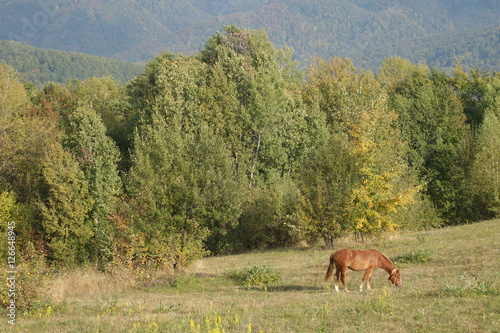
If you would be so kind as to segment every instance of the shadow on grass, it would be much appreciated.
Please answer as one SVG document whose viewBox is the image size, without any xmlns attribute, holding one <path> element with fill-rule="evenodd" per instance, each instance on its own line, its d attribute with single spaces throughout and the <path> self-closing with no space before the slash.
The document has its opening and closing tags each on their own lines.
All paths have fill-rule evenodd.
<svg viewBox="0 0 500 333">
<path fill-rule="evenodd" d="M 326 288 L 312 286 L 290 285 L 282 285 L 280 286 L 266 286 L 268 287 L 262 286 L 240 287 L 240 289 L 256 291 L 271 292 L 305 292 L 310 291 L 308 292 L 317 291 L 324 291 L 325 289 Z"/>
</svg>

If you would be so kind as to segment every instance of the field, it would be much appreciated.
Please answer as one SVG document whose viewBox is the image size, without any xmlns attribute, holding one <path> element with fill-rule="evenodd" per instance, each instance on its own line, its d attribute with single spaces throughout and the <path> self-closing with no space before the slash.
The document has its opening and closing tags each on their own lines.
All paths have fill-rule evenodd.
<svg viewBox="0 0 500 333">
<path fill-rule="evenodd" d="M 371 291 L 357 291 L 363 272 L 348 272 L 348 282 L 351 292 L 333 292 L 333 278 L 325 284 L 324 277 L 332 249 L 312 248 L 297 248 L 202 259 L 191 265 L 185 274 L 174 277 L 168 274 L 142 277 L 129 286 L 126 279 L 112 278 L 88 269 L 66 274 L 50 281 L 49 296 L 52 300 L 25 314 L 18 314 L 15 327 L 9 326 L 5 315 L 0 323 L 0 331 L 17 332 L 348 332 L 500 332 L 500 232 L 500 219 L 480 223 L 416 233 L 405 233 L 377 238 L 360 245 L 349 239 L 339 240 L 335 247 L 377 248 L 394 260 L 402 271 L 403 287 L 395 288 L 389 282 L 387 273 L 380 269 L 374 272 Z M 237 272 L 254 266 L 271 268 L 281 273 L 281 282 L 267 286 L 238 284 L 235 280 L 228 278 L 228 272 Z"/>
</svg>

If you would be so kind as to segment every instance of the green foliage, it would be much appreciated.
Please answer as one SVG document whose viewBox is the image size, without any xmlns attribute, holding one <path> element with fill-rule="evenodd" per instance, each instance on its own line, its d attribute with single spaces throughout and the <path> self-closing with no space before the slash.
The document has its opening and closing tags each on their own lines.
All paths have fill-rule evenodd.
<svg viewBox="0 0 500 333">
<path fill-rule="evenodd" d="M 10 192 L 1 192 L 0 195 L 0 220 L 3 224 L 6 221 L 10 221 L 14 216 L 13 212 L 15 208 L 15 199 L 14 195 Z"/>
<path fill-rule="evenodd" d="M 237 171 L 222 138 L 210 128 L 199 112 L 200 108 L 199 86 L 202 82 L 205 65 L 196 59 L 181 57 L 176 58 L 164 57 L 150 64 L 148 75 L 154 78 L 154 85 L 149 86 L 149 92 L 156 97 L 152 100 L 146 97 L 140 103 L 144 103 L 141 123 L 135 136 L 128 190 L 133 197 L 133 209 L 140 213 L 135 222 L 138 230 L 147 234 L 147 243 L 152 251 L 163 257 L 177 268 L 184 266 L 193 259 L 205 253 L 203 242 L 215 253 L 222 251 L 225 245 L 221 240 L 236 220 L 242 198 L 237 196 L 243 180 Z M 157 244 L 159 234 L 164 240 Z"/>
<path fill-rule="evenodd" d="M 273 183 L 267 188 L 252 191 L 249 195 L 244 205 L 236 227 L 229 233 L 228 242 L 232 251 L 239 252 L 253 249 L 272 248 L 291 246 L 295 245 L 300 239 L 300 230 L 297 219 L 297 208 L 300 198 L 300 194 L 294 182 L 288 178 L 284 178 Z"/>
<path fill-rule="evenodd" d="M 384 81 L 392 83 L 389 90 L 390 106 L 398 115 L 397 126 L 401 131 L 401 135 L 408 144 L 408 150 L 405 157 L 409 164 L 417 173 L 420 181 L 425 182 L 424 194 L 429 195 L 439 214 L 448 223 L 459 223 L 462 217 L 456 213 L 462 210 L 458 207 L 462 202 L 454 201 L 458 197 L 464 196 L 464 183 L 467 161 L 464 152 L 464 142 L 469 129 L 460 103 L 455 94 L 450 78 L 444 74 L 435 70 L 429 71 L 424 67 L 411 66 L 402 63 L 390 76 L 386 75 Z"/>
<path fill-rule="evenodd" d="M 180 130 L 167 132 L 167 126 L 164 120 L 159 117 L 153 119 L 154 124 L 142 129 L 142 136 L 137 135 L 134 141 L 134 154 L 132 158 L 133 164 L 131 169 L 127 187 L 129 194 L 132 198 L 131 207 L 134 213 L 134 229 L 145 234 L 149 255 L 170 262 L 176 267 L 180 267 L 201 254 L 201 242 L 207 237 L 207 231 L 200 220 L 200 210 L 204 209 L 202 202 L 201 189 L 197 183 L 196 167 L 188 157 L 194 157 L 184 153 L 188 148 L 189 143 L 181 135 Z"/>
<path fill-rule="evenodd" d="M 483 203 L 483 207 L 487 209 L 482 217 L 491 217 L 500 215 L 500 100 L 499 96 L 500 92 L 500 77 L 496 74 L 492 79 L 490 84 L 489 91 L 483 98 L 488 100 L 483 121 L 477 135 L 477 151 L 472 169 L 472 178 L 473 190 L 479 201 Z"/>
<path fill-rule="evenodd" d="M 304 163 L 305 168 L 303 185 L 302 221 L 306 231 L 311 235 L 321 236 L 329 246 L 333 246 L 332 239 L 346 232 L 354 232 L 358 235 L 371 234 L 386 230 L 394 230 L 398 225 L 392 219 L 393 215 L 406 206 L 411 207 L 415 202 L 419 187 L 413 179 L 412 171 L 406 164 L 404 158 L 405 144 L 395 127 L 396 115 L 388 109 L 387 96 L 381 86 L 370 73 L 358 73 L 350 61 L 341 59 L 332 59 L 328 62 L 319 59 L 311 66 L 306 92 L 308 100 L 317 102 L 321 111 L 325 113 L 326 125 L 330 133 L 330 141 L 317 150 L 318 155 L 312 155 L 310 160 Z"/>
<path fill-rule="evenodd" d="M 42 175 L 44 182 L 45 191 L 40 206 L 44 236 L 50 251 L 48 255 L 50 259 L 56 260 L 68 265 L 83 262 L 89 258 L 85 248 L 88 242 L 94 234 L 91 222 L 88 219 L 88 215 L 94 202 L 88 191 L 89 187 L 87 181 L 75 158 L 56 141 L 45 149 Z"/>
<path fill-rule="evenodd" d="M 93 258 L 102 264 L 110 260 L 112 254 L 111 231 L 107 217 L 115 211 L 116 202 L 122 190 L 120 178 L 118 172 L 119 152 L 114 142 L 106 134 L 106 129 L 99 116 L 94 110 L 83 105 L 72 112 L 67 119 L 69 123 L 63 143 L 78 161 L 88 186 L 88 192 L 93 204 L 87 216 L 93 226 L 93 237 L 89 245 L 89 252 Z"/>
<path fill-rule="evenodd" d="M 44 293 L 50 282 L 50 271 L 46 264 L 46 253 L 43 251 L 37 251 L 32 242 L 28 242 L 21 252 L 18 246 L 16 253 L 16 257 L 15 292 L 16 307 L 18 312 L 28 313 L 39 310 L 43 307 L 49 306 L 52 302 Z M 3 307 L 7 306 L 10 299 L 12 299 L 12 295 L 8 295 L 9 288 L 5 288 L 0 293 L 1 300 Z"/>
<path fill-rule="evenodd" d="M 240 270 L 229 271 L 225 273 L 227 277 L 234 280 L 239 284 L 247 286 L 266 286 L 279 284 L 282 280 L 280 271 L 272 267 L 263 265 L 255 265 L 250 268 L 247 267 Z"/>
<path fill-rule="evenodd" d="M 350 146 L 346 135 L 338 134 L 333 134 L 323 146 L 318 146 L 316 150 L 312 152 L 310 158 L 304 161 L 301 171 L 301 203 L 299 211 L 299 219 L 303 236 L 313 243 L 319 235 L 327 245 L 333 247 L 333 240 L 343 235 L 350 229 L 345 214 L 345 209 L 347 205 L 348 196 L 358 176 L 354 171 L 355 159 L 349 154 Z"/>
<path fill-rule="evenodd" d="M 211 96 L 207 115 L 215 122 L 214 127 L 219 129 L 222 123 L 226 122 L 222 134 L 237 159 L 238 167 L 246 174 L 251 184 L 259 185 L 260 181 L 268 181 L 276 176 L 291 172 L 303 149 L 305 133 L 299 130 L 306 127 L 305 122 L 306 114 L 287 92 L 285 79 L 290 77 L 288 70 L 281 62 L 290 62 L 282 52 L 274 48 L 263 31 L 249 31 L 230 26 L 225 28 L 226 34 L 222 35 L 218 33 L 208 40 L 206 47 L 201 53 L 201 60 L 210 66 L 209 87 L 211 94 L 215 93 L 216 101 Z"/>
<path fill-rule="evenodd" d="M 130 146 L 128 139 L 129 132 L 127 115 L 126 113 L 130 106 L 127 100 L 126 89 L 116 81 L 110 77 L 98 78 L 94 77 L 82 82 L 78 82 L 73 89 L 80 104 L 93 109 L 100 117 L 100 119 L 106 128 L 106 133 L 120 149 L 122 153 L 121 165 L 125 164 L 125 157 L 127 156 Z"/>
<path fill-rule="evenodd" d="M 36 156 L 40 154 L 35 150 L 40 148 L 35 138 L 39 134 L 43 134 L 33 130 L 36 126 L 23 117 L 24 111 L 31 105 L 26 91 L 14 71 L 11 67 L 0 64 L 0 144 L 1 148 L 0 153 L 0 188 L 1 191 L 9 191 L 14 190 L 24 196 L 28 196 L 29 186 L 27 183 L 30 177 L 25 174 L 31 174 L 30 169 L 36 169 Z"/>
<path fill-rule="evenodd" d="M 401 228 L 409 230 L 417 230 L 415 231 L 427 230 L 438 227 L 443 225 L 443 220 L 437 215 L 435 207 L 429 197 L 422 193 L 416 194 L 416 202 L 411 206 L 403 210 L 400 210 L 393 215 L 393 219 L 401 224 Z"/>
<path fill-rule="evenodd" d="M 456 68 L 454 76 L 399 58 L 386 59 L 377 76 L 357 69 L 349 59 L 314 60 L 306 73 L 298 69 L 288 48 L 276 49 L 264 31 L 250 31 L 230 25 L 207 40 L 205 48 L 194 57 L 164 53 L 149 62 L 144 72 L 124 87 L 111 78 L 96 78 L 64 84 L 50 83 L 39 90 L 31 84 L 22 85 L 13 69 L 0 64 L 0 218 L 15 220 L 21 250 L 32 244 L 34 252 L 60 264 L 97 263 L 106 270 L 116 265 L 154 267 L 165 264 L 180 270 L 199 257 L 263 248 L 282 247 L 323 239 L 330 247 L 342 235 L 355 235 L 358 239 L 402 228 L 420 230 L 446 224 L 453 224 L 495 216 L 498 212 L 498 110 L 499 82 L 497 73 L 488 74 Z M 424 247 L 400 256 L 401 262 L 419 263 L 433 255 Z"/>
</svg>

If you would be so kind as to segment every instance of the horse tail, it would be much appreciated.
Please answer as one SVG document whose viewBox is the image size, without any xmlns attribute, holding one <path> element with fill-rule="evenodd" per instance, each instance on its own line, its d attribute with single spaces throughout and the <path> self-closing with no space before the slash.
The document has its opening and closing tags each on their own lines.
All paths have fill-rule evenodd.
<svg viewBox="0 0 500 333">
<path fill-rule="evenodd" d="M 325 281 L 327 281 L 331 276 L 333 272 L 334 261 L 333 254 L 330 258 L 330 262 L 325 276 Z"/>
</svg>

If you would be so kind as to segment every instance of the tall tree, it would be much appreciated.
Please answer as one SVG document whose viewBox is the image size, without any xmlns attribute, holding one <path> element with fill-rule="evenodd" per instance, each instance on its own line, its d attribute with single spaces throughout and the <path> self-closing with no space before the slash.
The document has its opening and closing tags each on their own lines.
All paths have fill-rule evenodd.
<svg viewBox="0 0 500 333">
<path fill-rule="evenodd" d="M 225 34 L 217 33 L 207 41 L 205 48 L 201 53 L 201 60 L 208 65 L 207 83 L 202 95 L 204 116 L 208 123 L 220 133 L 230 150 L 235 162 L 238 172 L 246 175 L 249 186 L 249 196 L 237 228 L 231 235 L 238 235 L 239 242 L 234 242 L 246 248 L 254 246 L 274 246 L 279 243 L 289 243 L 295 238 L 293 227 L 288 228 L 283 225 L 296 224 L 296 218 L 284 219 L 284 215 L 295 216 L 293 200 L 294 184 L 299 166 L 307 151 L 312 145 L 314 133 L 314 115 L 309 114 L 302 100 L 300 81 L 289 51 L 285 49 L 276 50 L 263 31 L 250 31 L 230 26 L 225 28 Z M 254 241 L 249 240 L 247 234 L 253 234 Z M 278 225 L 284 227 L 280 231 Z"/>
<path fill-rule="evenodd" d="M 474 187 L 474 191 L 478 198 L 481 204 L 474 208 L 480 212 L 480 218 L 490 218 L 500 215 L 500 100 L 499 96 L 500 88 L 500 77 L 498 74 L 492 77 L 490 91 L 496 91 L 495 96 L 490 96 L 491 101 L 485 111 L 484 119 L 482 123 L 478 134 L 475 160 L 472 169 L 472 182 Z"/>
<path fill-rule="evenodd" d="M 426 183 L 425 193 L 429 195 L 440 215 L 447 223 L 459 223 L 462 218 L 460 209 L 463 183 L 465 178 L 463 148 L 464 139 L 468 131 L 465 117 L 462 111 L 462 106 L 453 89 L 450 77 L 443 73 L 414 66 L 413 71 L 407 66 L 401 67 L 405 70 L 400 76 L 399 80 L 389 88 L 390 102 L 391 107 L 398 115 L 397 125 L 410 148 L 406 157 L 411 166 L 417 170 L 420 179 Z M 393 76 L 398 77 L 396 70 Z"/>
<path fill-rule="evenodd" d="M 93 229 L 88 217 L 93 201 L 89 194 L 88 184 L 78 163 L 71 153 L 65 150 L 59 142 L 55 141 L 47 146 L 44 150 L 43 176 L 44 184 L 44 190 L 40 205 L 44 236 L 50 251 L 49 258 L 62 262 L 69 265 L 83 262 L 89 259 L 86 247 L 93 234 Z"/>
<path fill-rule="evenodd" d="M 239 203 L 242 198 L 236 195 L 240 182 L 238 174 L 234 169 L 234 163 L 221 137 L 208 126 L 200 107 L 201 102 L 200 93 L 204 80 L 205 64 L 194 58 L 163 56 L 151 62 L 146 73 L 148 78 L 137 83 L 150 89 L 144 95 L 141 119 L 134 138 L 131 169 L 127 188 L 135 213 L 135 223 L 137 230 L 144 235 L 151 256 L 159 257 L 178 268 L 205 252 L 205 245 L 215 252 L 221 251 L 224 245 L 220 239 L 239 215 Z M 146 94 L 152 94 L 150 99 Z"/>
<path fill-rule="evenodd" d="M 111 232 L 107 216 L 114 212 L 117 199 L 121 192 L 121 180 L 118 173 L 118 164 L 120 157 L 120 153 L 113 140 L 106 135 L 106 129 L 99 115 L 82 101 L 83 105 L 75 109 L 68 117 L 68 126 L 64 140 L 64 146 L 75 156 L 84 175 L 93 204 L 89 212 L 90 223 L 93 227 L 93 237 L 89 245 L 89 252 L 93 258 L 102 263 L 111 259 L 112 251 L 112 246 L 110 238 Z"/>
<path fill-rule="evenodd" d="M 323 145 L 317 147 L 304 162 L 301 171 L 301 203 L 299 211 L 299 219 L 303 234 L 309 241 L 314 241 L 320 236 L 327 246 L 333 247 L 335 239 L 352 230 L 346 213 L 349 197 L 358 176 L 355 170 L 355 160 L 350 152 L 353 148 L 345 134 L 339 133 L 333 133 Z"/>
<path fill-rule="evenodd" d="M 309 82 L 306 88 L 309 100 L 317 100 L 320 108 L 324 112 L 332 142 L 328 145 L 343 163 L 334 163 L 322 160 L 325 165 L 318 168 L 326 168 L 332 174 L 324 178 L 331 179 L 330 183 L 322 181 L 314 186 L 319 190 L 337 185 L 337 190 L 322 191 L 329 196 L 307 198 L 308 188 L 311 184 L 305 183 L 306 207 L 318 199 L 324 200 L 323 205 L 336 208 L 329 210 L 330 217 L 327 221 L 333 219 L 335 228 L 332 234 L 351 231 L 359 235 L 387 230 L 393 230 L 398 226 L 391 216 L 405 206 L 414 204 L 419 187 L 411 181 L 405 181 L 411 173 L 403 158 L 405 150 L 405 146 L 394 126 L 396 117 L 388 108 L 387 95 L 371 73 L 358 73 L 354 67 L 347 59 L 332 59 L 328 62 L 318 58 L 311 68 L 309 74 Z M 318 221 L 320 225 L 326 222 Z"/>
<path fill-rule="evenodd" d="M 32 161 L 32 157 L 38 154 L 33 148 L 40 148 L 32 136 L 25 122 L 25 113 L 29 109 L 30 103 L 27 93 L 13 69 L 0 63 L 0 191 L 15 189 L 21 197 L 25 197 L 29 191 L 25 175 L 29 170 L 28 166 Z"/>
<path fill-rule="evenodd" d="M 42 165 L 45 147 L 58 138 L 54 137 L 55 127 L 53 123 L 44 117 L 40 117 L 31 113 L 32 106 L 28 93 L 19 80 L 16 73 L 9 67 L 0 64 L 0 196 L 14 200 L 13 206 L 5 204 L 5 208 L 11 207 L 11 216 L 15 215 L 17 237 L 20 249 L 30 242 L 37 242 L 41 237 L 43 230 L 40 219 L 40 213 L 37 201 L 40 196 Z"/>
<path fill-rule="evenodd" d="M 263 31 L 249 31 L 232 26 L 225 27 L 225 35 L 217 33 L 207 41 L 205 48 L 201 53 L 201 60 L 209 65 L 209 81 L 210 91 L 217 100 L 210 98 L 207 104 L 207 116 L 217 122 L 216 127 L 225 124 L 223 132 L 240 168 L 246 173 L 250 183 L 254 185 L 273 177 L 275 173 L 279 175 L 290 171 L 297 158 L 296 151 L 300 150 L 305 135 L 298 129 L 305 126 L 305 111 L 298 108 L 288 91 L 286 80 L 289 76 L 289 66 L 284 65 L 290 62 L 283 52 L 276 50 Z M 220 103 L 227 99 L 227 104 Z"/>
</svg>

